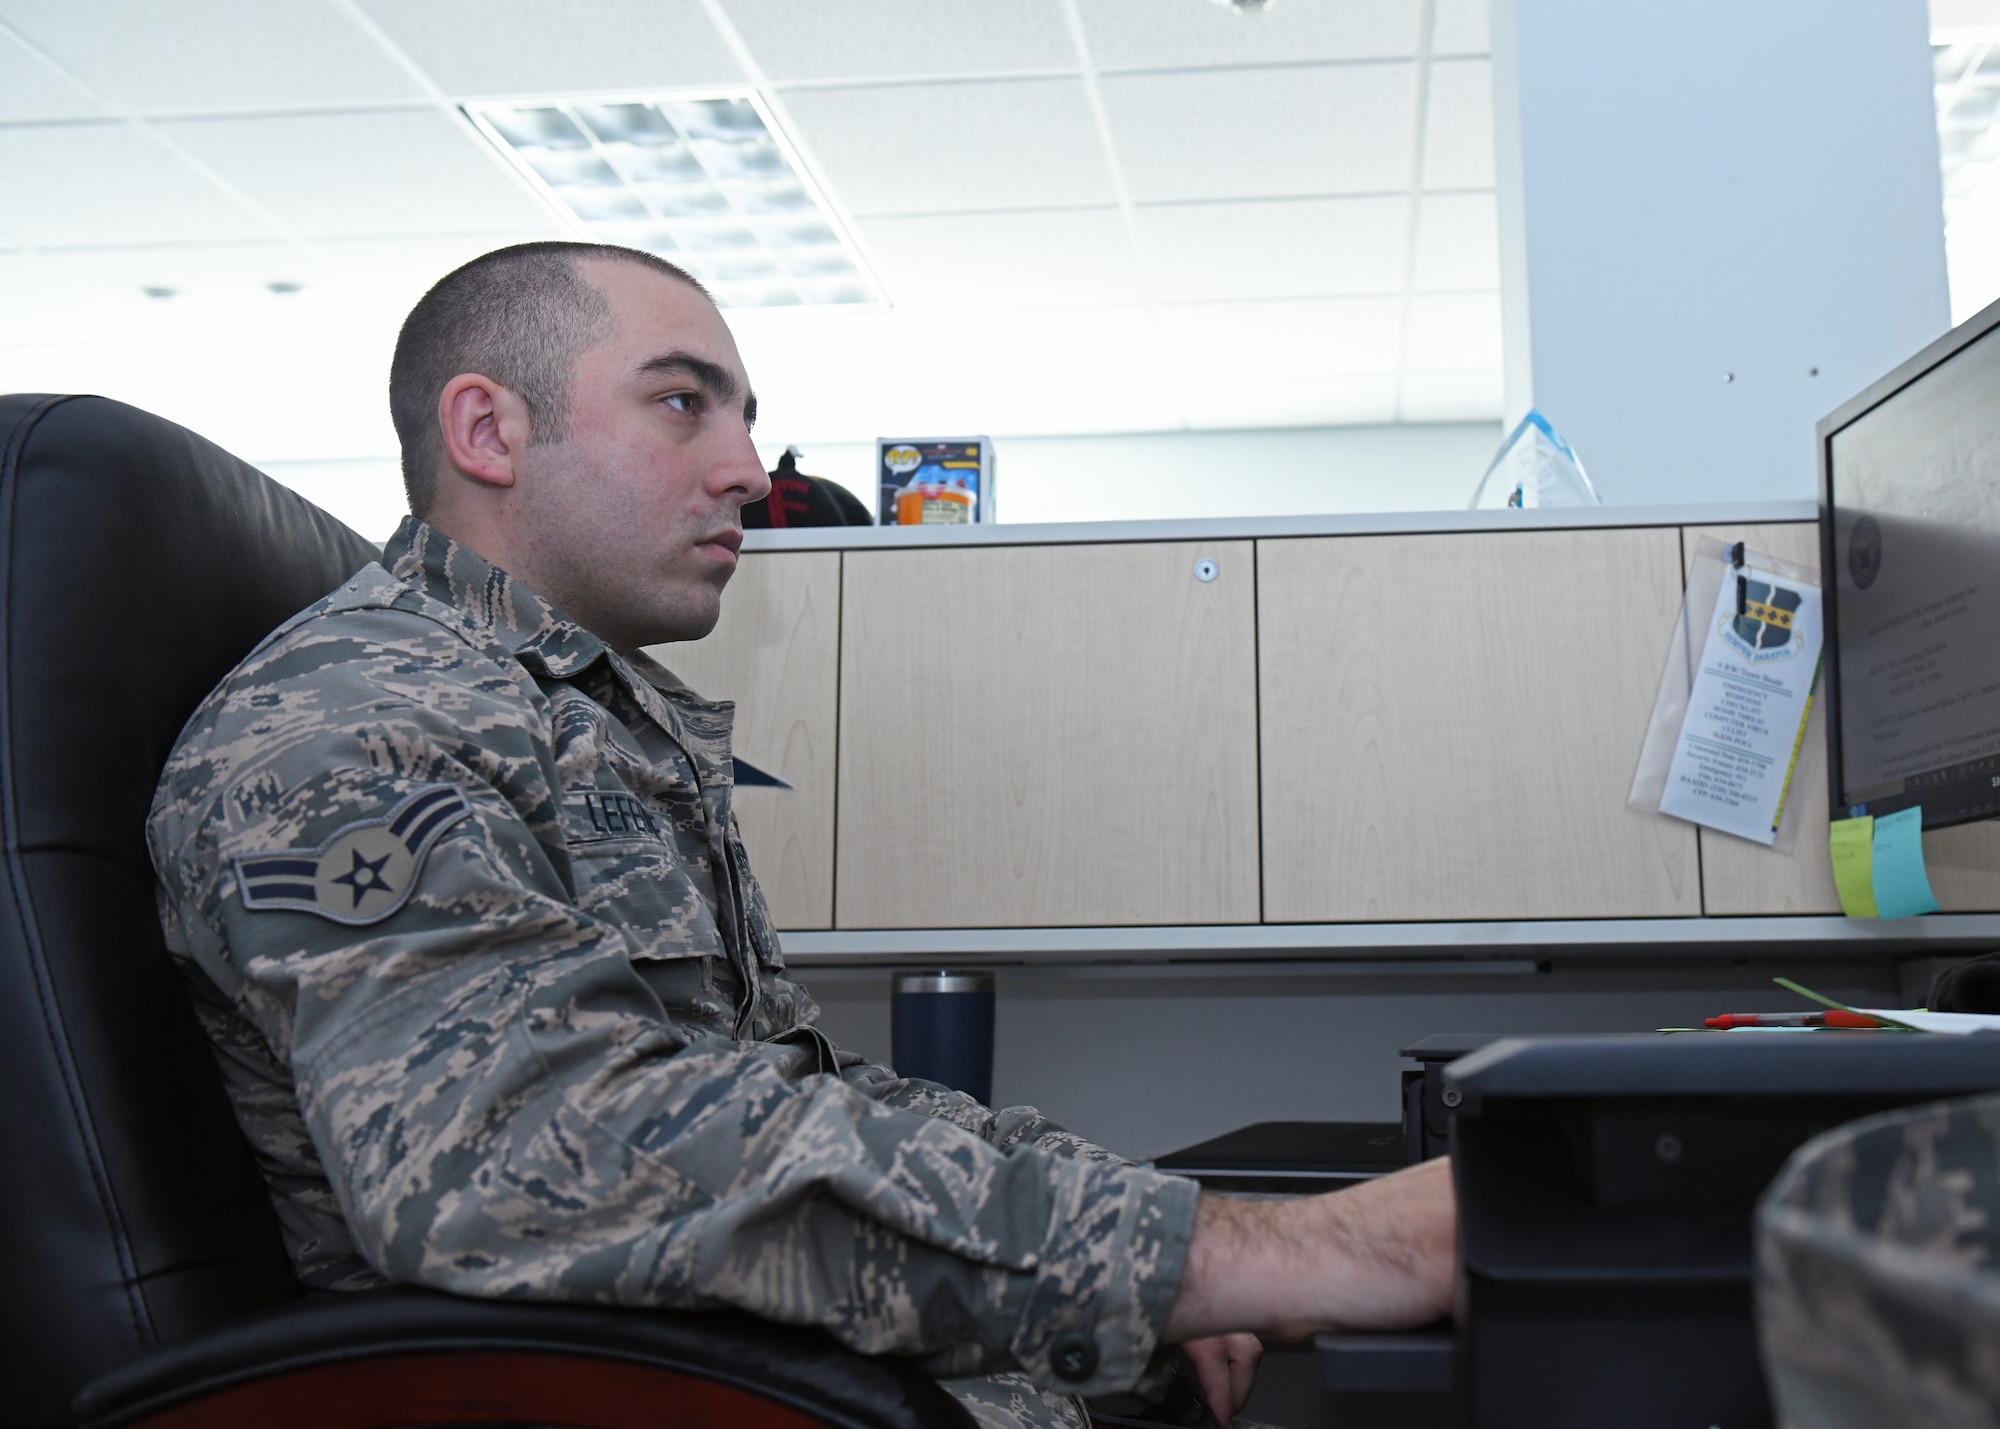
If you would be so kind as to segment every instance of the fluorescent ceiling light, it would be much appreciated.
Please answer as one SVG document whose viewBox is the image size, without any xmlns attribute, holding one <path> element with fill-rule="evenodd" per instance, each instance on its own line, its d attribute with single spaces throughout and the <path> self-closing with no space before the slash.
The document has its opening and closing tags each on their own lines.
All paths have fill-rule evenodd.
<svg viewBox="0 0 2000 1429">
<path fill-rule="evenodd" d="M 2000 155 L 2000 43 L 1963 43 L 1934 46 L 1933 54 L 1944 191 L 1948 224 L 1984 181 Z"/>
<path fill-rule="evenodd" d="M 466 106 L 466 113 L 535 186 L 593 238 L 658 254 L 688 271 L 710 288 L 722 306 L 734 308 L 882 304 L 882 295 L 835 216 L 756 94 L 745 90 L 696 94 Z"/>
</svg>

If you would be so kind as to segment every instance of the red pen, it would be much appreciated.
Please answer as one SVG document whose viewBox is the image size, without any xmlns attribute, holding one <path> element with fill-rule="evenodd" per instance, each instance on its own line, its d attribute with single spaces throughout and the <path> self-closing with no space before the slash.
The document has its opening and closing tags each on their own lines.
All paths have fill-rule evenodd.
<svg viewBox="0 0 2000 1429">
<path fill-rule="evenodd" d="M 1771 1013 L 1735 1013 L 1706 1018 L 1704 1023 L 1709 1029 L 1723 1030 L 1742 1027 L 1821 1027 L 1855 1029 L 1879 1028 L 1882 1024 L 1872 1017 L 1839 1009 L 1828 1009 L 1822 1012 Z"/>
</svg>

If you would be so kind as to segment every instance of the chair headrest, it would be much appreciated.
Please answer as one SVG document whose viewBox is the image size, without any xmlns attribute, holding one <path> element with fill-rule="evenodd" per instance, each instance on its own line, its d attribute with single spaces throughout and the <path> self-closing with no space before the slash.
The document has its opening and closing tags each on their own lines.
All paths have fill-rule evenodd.
<svg viewBox="0 0 2000 1429">
<path fill-rule="evenodd" d="M 275 625 L 328 592 L 377 555 L 377 547 L 276 482 L 193 433 L 125 404 L 97 397 L 0 397 L 0 431 L 6 434 L 0 485 L 0 559 L 5 561 L 4 629 L 9 773 L 23 844 L 90 848 L 144 871 L 143 821 L 161 766 L 193 708 Z"/>
</svg>

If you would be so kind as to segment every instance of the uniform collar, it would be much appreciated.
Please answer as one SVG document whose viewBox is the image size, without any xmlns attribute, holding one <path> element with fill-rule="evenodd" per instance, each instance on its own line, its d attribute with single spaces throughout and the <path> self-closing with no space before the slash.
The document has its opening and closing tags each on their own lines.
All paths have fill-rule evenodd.
<svg viewBox="0 0 2000 1429">
<path fill-rule="evenodd" d="M 571 679 L 611 652 L 605 642 L 556 609 L 526 585 L 474 551 L 413 516 L 407 516 L 385 546 L 382 562 L 397 579 L 420 587 L 430 597 L 451 607 L 469 626 L 508 649 L 533 672 L 557 679 Z"/>
<path fill-rule="evenodd" d="M 705 770 L 704 784 L 732 782 L 733 704 L 704 700 L 642 651 L 621 658 L 603 640 L 567 617 L 527 586 L 468 547 L 413 516 L 407 516 L 385 546 L 381 563 L 398 579 L 448 607 L 473 631 L 505 647 L 533 674 L 557 680 L 575 680 L 601 658 L 647 716 L 673 736 Z"/>
</svg>

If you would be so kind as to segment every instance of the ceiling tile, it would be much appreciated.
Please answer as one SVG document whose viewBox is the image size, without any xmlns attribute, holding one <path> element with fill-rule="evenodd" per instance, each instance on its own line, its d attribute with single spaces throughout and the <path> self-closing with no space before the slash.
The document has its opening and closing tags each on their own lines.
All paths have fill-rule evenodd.
<svg viewBox="0 0 2000 1429">
<path fill-rule="evenodd" d="M 461 98 L 521 94 L 570 94 L 612 90 L 653 91 L 678 87 L 744 83 L 746 77 L 698 0 L 565 0 L 557 6 L 539 0 L 357 0 L 385 33 L 447 93 Z"/>
<path fill-rule="evenodd" d="M 1502 377 L 1499 370 L 1474 373 L 1410 373 L 1403 379 L 1398 416 L 1404 422 L 1492 421 L 1500 417 L 1502 409 Z M 1463 499 L 1469 502 L 1481 472 L 1468 470 Z"/>
<path fill-rule="evenodd" d="M 353 293 L 336 272 L 289 244 L 236 244 L 54 252 L 43 255 L 49 272 L 90 297 L 95 308 L 115 319 L 115 342 L 129 352 L 147 349 L 172 352 L 217 343 L 261 354 L 260 361 L 279 359 L 281 366 L 297 367 L 303 352 L 351 341 L 355 327 L 369 328 L 372 316 L 355 303 Z M 371 326 L 393 333 L 395 323 L 377 312 Z M 386 362 L 386 356 L 367 370 L 372 378 Z M 244 400 L 253 400 L 252 388 L 237 389 Z M 172 296 L 149 296 L 148 289 L 168 291 Z M 224 366 L 235 369 L 241 360 L 233 355 Z M 273 282 L 297 290 L 273 292 Z M 270 386 L 271 377 L 259 379 L 258 390 Z"/>
<path fill-rule="evenodd" d="M 1500 286 L 1496 202 L 1492 193 L 1427 195 L 1420 201 L 1413 287 L 1418 290 L 1492 289 Z"/>
<path fill-rule="evenodd" d="M 857 225 L 898 308 L 1044 308 L 1139 302 L 1144 296 L 1123 219 L 1115 208 L 873 218 Z"/>
<path fill-rule="evenodd" d="M 1105 77 L 1100 83 L 1129 192 L 1138 201 L 1235 198 L 1407 190 L 1411 177 L 1414 66 L 1401 63 L 1374 64 Z"/>
<path fill-rule="evenodd" d="M 942 6 L 934 0 L 875 0 L 864 6 L 832 6 L 824 0 L 725 0 L 726 10 L 767 75 L 776 81 L 839 78 L 880 78 L 945 74 L 1003 74 L 1023 71 L 1076 70 L 1080 61 L 1067 29 L 1060 0 L 959 0 Z"/>
<path fill-rule="evenodd" d="M 339 286 L 338 275 L 301 249 L 288 243 L 186 245 L 53 251 L 45 256 L 49 268 L 133 314 L 171 315 L 177 320 L 211 319 L 223 314 L 292 317 Z M 269 284 L 298 285 L 299 292 L 272 293 Z M 172 290 L 169 298 L 148 295 L 146 289 Z"/>
<path fill-rule="evenodd" d="M 1409 57 L 1418 45 L 1421 0 L 1288 0 L 1260 13 L 1244 13 L 1196 0 L 1078 0 L 1094 63 L 1100 70 Z"/>
<path fill-rule="evenodd" d="M 1110 203 L 1115 198 L 1084 88 L 1079 80 L 1053 79 L 795 91 L 784 96 L 796 136 L 807 146 L 838 200 L 852 213 L 935 212 Z"/>
<path fill-rule="evenodd" d="M 569 237 L 552 226 L 547 228 L 441 236 L 327 240 L 314 245 L 320 254 L 368 301 L 401 317 L 442 277 L 483 254 L 515 243 Z"/>
<path fill-rule="evenodd" d="M 0 121 L 43 121 L 101 117 L 108 112 L 56 69 L 5 32 L 0 32 Z"/>
<path fill-rule="evenodd" d="M 1409 331 L 1404 370 L 1411 372 L 1499 372 L 1501 365 L 1501 334 L 1500 301 L 1497 293 L 1479 294 L 1416 296 L 1410 300 Z"/>
<path fill-rule="evenodd" d="M 1399 292 L 1404 280 L 1409 202 L 1406 198 L 1367 197 L 1138 207 L 1134 213 L 1154 297 L 1167 301 Z"/>
<path fill-rule="evenodd" d="M 1423 165 L 1423 185 L 1428 188 L 1490 188 L 1495 184 L 1491 68 L 1488 60 L 1454 60 L 1431 64 Z"/>
<path fill-rule="evenodd" d="M 367 34 L 323 0 L 121 0 L 0 0 L 0 14 L 84 82 L 114 102 L 140 113 L 182 113 L 421 97 L 417 85 Z"/>
<path fill-rule="evenodd" d="M 1195 367 L 1234 379 L 1394 374 L 1396 368 L 1403 303 L 1392 296 L 1282 302 L 1167 305 L 1160 312 L 1169 354 L 1182 371 Z"/>
<path fill-rule="evenodd" d="M 1434 12 L 1431 51 L 1432 56 L 1483 55 L 1490 51 L 1490 17 L 1488 0 L 1433 0 Z"/>
<path fill-rule="evenodd" d="M 40 248 L 80 244 L 224 241 L 272 236 L 266 225 L 136 125 L 115 123 L 0 129 L 0 193 L 6 194 L 8 228 L 23 242 Z"/>
<path fill-rule="evenodd" d="M 246 195 L 306 237 L 411 234 L 532 227 L 553 223 L 526 185 L 489 152 L 478 136 L 435 109 L 170 121 L 159 128 Z"/>
<path fill-rule="evenodd" d="M 1396 419 L 1396 378 L 1386 376 L 1281 378 L 1255 381 L 1204 381 L 1195 392 L 1183 396 L 1184 422 L 1190 427 L 1203 430 L 1302 427 L 1388 423 Z"/>
</svg>

